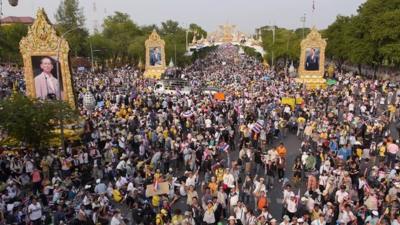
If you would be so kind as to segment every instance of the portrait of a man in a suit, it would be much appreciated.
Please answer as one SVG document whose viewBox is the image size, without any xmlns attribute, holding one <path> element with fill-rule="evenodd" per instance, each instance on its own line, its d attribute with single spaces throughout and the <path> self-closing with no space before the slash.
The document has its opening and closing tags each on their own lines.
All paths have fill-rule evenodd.
<svg viewBox="0 0 400 225">
<path fill-rule="evenodd" d="M 306 57 L 305 70 L 311 71 L 315 71 L 319 70 L 319 49 L 317 48 L 310 48 L 306 50 Z"/>
<path fill-rule="evenodd" d="M 153 66 L 157 66 L 162 64 L 161 54 L 160 49 L 159 47 L 155 47 L 155 48 L 150 49 L 150 65 Z"/>
</svg>

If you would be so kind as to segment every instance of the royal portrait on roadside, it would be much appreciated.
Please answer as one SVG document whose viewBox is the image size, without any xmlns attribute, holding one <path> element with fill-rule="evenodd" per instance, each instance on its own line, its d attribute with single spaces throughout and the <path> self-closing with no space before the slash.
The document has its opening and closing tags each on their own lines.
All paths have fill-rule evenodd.
<svg viewBox="0 0 400 225">
<path fill-rule="evenodd" d="M 320 54 L 320 49 L 318 48 L 308 48 L 306 49 L 305 70 L 308 71 L 317 71 L 319 70 Z"/>
<path fill-rule="evenodd" d="M 26 95 L 31 98 L 45 100 L 61 100 L 67 102 L 72 108 L 76 107 L 71 71 L 69 60 L 69 53 L 70 49 L 67 40 L 58 36 L 54 27 L 50 22 L 43 8 L 38 10 L 35 21 L 28 29 L 27 35 L 21 39 L 19 48 L 23 59 L 24 69 L 24 76 L 26 91 Z"/>
<path fill-rule="evenodd" d="M 56 57 L 48 56 L 31 56 L 32 64 L 32 68 L 34 80 L 35 97 L 39 99 L 46 100 L 53 100 L 58 99 L 58 100 L 62 99 L 62 78 L 61 71 L 59 68 L 59 75 L 57 76 L 57 63 Z"/>
<path fill-rule="evenodd" d="M 162 57 L 160 49 L 160 47 L 153 47 L 155 48 L 150 48 L 150 65 L 153 66 L 158 66 L 162 65 Z"/>
</svg>

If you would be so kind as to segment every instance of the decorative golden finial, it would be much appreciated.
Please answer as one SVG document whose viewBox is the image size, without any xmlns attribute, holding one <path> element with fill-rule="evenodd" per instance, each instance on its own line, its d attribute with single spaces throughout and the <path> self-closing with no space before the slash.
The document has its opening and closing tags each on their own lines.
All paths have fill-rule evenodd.
<svg viewBox="0 0 400 225">
<path fill-rule="evenodd" d="M 14 81 L 13 84 L 13 94 L 16 94 L 18 91 L 18 86 L 19 86 L 17 81 Z"/>
<path fill-rule="evenodd" d="M 141 70 L 142 70 L 144 66 L 141 58 L 139 58 L 138 68 Z"/>
</svg>

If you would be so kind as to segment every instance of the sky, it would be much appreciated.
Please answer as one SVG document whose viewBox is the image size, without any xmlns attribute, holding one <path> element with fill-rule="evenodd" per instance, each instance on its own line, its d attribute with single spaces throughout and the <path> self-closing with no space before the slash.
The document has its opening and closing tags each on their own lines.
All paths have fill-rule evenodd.
<svg viewBox="0 0 400 225">
<path fill-rule="evenodd" d="M 128 13 L 136 24 L 140 25 L 159 24 L 163 21 L 170 19 L 177 21 L 186 28 L 190 23 L 195 23 L 199 25 L 209 32 L 217 30 L 218 26 L 226 23 L 235 24 L 238 30 L 249 34 L 253 34 L 256 28 L 265 25 L 274 25 L 293 29 L 302 27 L 301 17 L 306 13 L 306 19 L 305 26 L 310 27 L 315 26 L 319 29 L 323 29 L 333 22 L 334 22 L 337 15 L 350 15 L 355 14 L 358 8 L 366 0 L 314 0 L 315 4 L 315 9 L 313 13 L 313 0 L 200 0 L 196 1 L 192 0 L 80 0 L 80 6 L 83 8 L 86 19 L 86 26 L 91 32 L 97 23 L 97 28 L 100 28 L 104 17 L 112 14 L 117 11 Z M 51 21 L 54 21 L 54 15 L 61 0 L 19 0 L 19 5 L 13 8 L 8 4 L 8 0 L 3 0 L 3 16 L 30 16 L 34 17 L 38 8 L 43 7 L 47 13 Z"/>
</svg>

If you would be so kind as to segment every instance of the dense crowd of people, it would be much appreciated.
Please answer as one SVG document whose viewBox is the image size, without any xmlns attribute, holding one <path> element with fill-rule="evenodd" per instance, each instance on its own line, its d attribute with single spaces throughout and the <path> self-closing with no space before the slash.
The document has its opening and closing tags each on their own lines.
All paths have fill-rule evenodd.
<svg viewBox="0 0 400 225">
<path fill-rule="evenodd" d="M 19 149 L 16 154 L 8 154 L 5 150 L 0 157 L 0 224 L 158 224 L 196 225 L 200 224 L 285 225 L 365 225 L 400 224 L 400 165 L 398 160 L 399 150 L 396 126 L 399 116 L 400 88 L 385 81 L 368 79 L 347 74 L 336 74 L 337 83 L 324 89 L 308 90 L 287 75 L 266 68 L 255 58 L 239 54 L 237 46 L 223 45 L 212 51 L 204 58 L 196 60 L 192 65 L 181 70 L 181 77 L 189 81 L 193 89 L 190 95 L 179 94 L 173 95 L 157 94 L 153 91 L 155 80 L 141 78 L 141 72 L 129 67 L 95 73 L 87 72 L 77 74 L 74 79 L 80 113 L 86 122 L 80 144 L 69 143 L 65 150 L 57 147 L 49 148 L 47 155 L 39 155 L 29 149 Z M 7 74 L 0 79 L 3 96 L 9 94 L 15 78 Z M 202 87 L 217 87 L 224 95 L 224 100 L 216 100 L 212 94 L 202 92 Z M 95 108 L 84 108 L 85 95 L 89 91 L 95 98 Z M 284 104 L 284 98 L 295 99 L 294 104 Z M 286 140 L 302 143 L 295 147 Z M 276 189 L 281 190 L 279 195 L 274 194 Z"/>
</svg>

